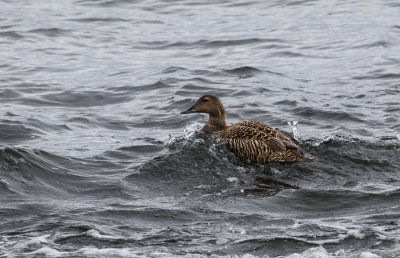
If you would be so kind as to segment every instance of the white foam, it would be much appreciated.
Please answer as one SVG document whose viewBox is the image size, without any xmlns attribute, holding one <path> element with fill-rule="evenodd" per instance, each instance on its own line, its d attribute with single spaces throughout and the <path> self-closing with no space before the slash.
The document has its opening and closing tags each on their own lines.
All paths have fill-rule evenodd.
<svg viewBox="0 0 400 258">
<path fill-rule="evenodd" d="M 1 178 L 0 179 L 0 184 L 1 184 L 8 188 L 9 187 L 9 183 L 5 180 Z"/>
<path fill-rule="evenodd" d="M 228 177 L 227 180 L 228 181 L 232 183 L 235 183 L 239 180 L 235 177 Z"/>
<path fill-rule="evenodd" d="M 271 167 L 271 173 L 275 174 L 276 175 L 282 174 L 282 171 L 279 170 L 275 168 Z"/>
<path fill-rule="evenodd" d="M 57 257 L 66 256 L 69 254 L 66 252 L 61 252 L 49 247 L 43 247 L 37 250 L 32 252 L 26 253 L 24 254 L 31 255 L 43 255 L 47 257 Z"/>
<path fill-rule="evenodd" d="M 89 236 L 91 236 L 98 239 L 107 239 L 105 240 L 112 239 L 121 239 L 118 237 L 107 235 L 100 234 L 100 232 L 94 229 L 91 229 L 86 232 L 86 234 Z"/>
<path fill-rule="evenodd" d="M 382 257 L 378 255 L 370 252 L 369 251 L 365 251 L 361 253 L 349 253 L 342 249 L 337 251 L 333 253 L 329 253 L 327 250 L 320 246 L 308 249 L 301 253 L 295 253 L 284 257 L 287 258 L 342 258 L 346 257 L 353 258 L 379 258 Z M 285 256 L 278 256 L 278 258 L 282 258 Z"/>
<path fill-rule="evenodd" d="M 325 137 L 321 140 L 317 140 L 312 143 L 312 144 L 314 147 L 318 147 L 323 143 L 325 143 L 331 141 L 339 142 L 344 143 L 356 143 L 357 141 L 349 136 L 342 135 L 340 134 L 335 133 Z"/>
<path fill-rule="evenodd" d="M 374 254 L 368 251 L 364 251 L 366 252 L 362 252 L 360 255 L 360 258 L 379 258 L 382 257 L 376 254 Z"/>
<path fill-rule="evenodd" d="M 137 251 L 136 253 L 133 249 L 127 248 L 83 248 L 79 250 L 74 254 L 79 254 L 83 255 L 87 257 L 132 257 L 137 256 Z"/>
<path fill-rule="evenodd" d="M 348 230 L 347 234 L 346 235 L 343 239 L 345 239 L 349 237 L 350 236 L 352 236 L 358 239 L 363 239 L 367 236 L 362 232 L 362 229 L 360 228 L 358 229 L 352 230 Z"/>
<path fill-rule="evenodd" d="M 335 257 L 331 255 L 322 247 L 316 247 L 308 249 L 300 254 L 296 253 L 285 257 L 287 258 L 326 258 Z M 280 256 L 278 257 L 282 257 L 284 256 Z"/>
<path fill-rule="evenodd" d="M 146 257 L 141 253 L 134 249 L 130 248 L 103 248 L 87 247 L 79 249 L 75 251 L 69 252 L 62 252 L 57 250 L 50 247 L 43 247 L 35 251 L 23 254 L 28 255 L 42 255 L 46 257 L 68 257 L 73 256 L 96 257 L 141 257 L 139 256 Z"/>
<path fill-rule="evenodd" d="M 299 121 L 289 121 L 288 123 L 292 130 L 293 136 L 295 140 L 300 142 L 301 140 L 301 135 L 297 127 L 297 123 L 298 125 Z"/>
<path fill-rule="evenodd" d="M 246 168 L 241 166 L 237 166 L 236 168 L 238 172 L 243 173 L 244 173 L 248 170 Z M 252 172 L 254 171 L 249 171 Z"/>
<path fill-rule="evenodd" d="M 245 254 L 240 258 L 256 258 L 258 257 L 250 254 Z M 263 258 L 269 258 L 269 256 L 263 256 Z"/>
<path fill-rule="evenodd" d="M 366 184 L 359 185 L 354 188 L 353 189 L 353 190 L 357 190 L 358 192 L 367 193 L 378 193 L 380 194 L 385 193 L 389 193 L 393 191 L 397 191 L 399 188 L 398 186 L 385 184 L 381 183 L 364 183 Z"/>
<path fill-rule="evenodd" d="M 184 130 L 184 135 L 185 139 L 189 139 L 190 138 L 198 131 L 200 131 L 203 126 L 204 125 L 198 122 L 194 122 L 194 123 L 188 125 Z"/>
<path fill-rule="evenodd" d="M 15 245 L 16 248 L 20 250 L 34 246 L 38 246 L 42 244 L 46 244 L 49 242 L 48 239 L 50 236 L 50 234 L 46 234 L 44 235 L 35 237 L 31 237 L 26 240 L 27 241 L 20 242 Z"/>
<path fill-rule="evenodd" d="M 400 132 L 395 130 L 394 131 L 395 136 L 398 138 L 399 142 L 400 140 Z"/>
<path fill-rule="evenodd" d="M 183 140 L 184 145 L 186 145 L 196 143 L 203 143 L 204 141 L 203 139 L 199 138 L 197 138 L 192 141 L 187 141 L 189 140 L 193 137 L 196 132 L 200 131 L 203 125 L 202 124 L 198 122 L 193 122 L 195 123 L 190 124 L 184 129 L 184 133 L 183 136 L 176 137 L 172 137 L 170 134 L 170 137 L 165 143 L 166 146 L 172 146 L 176 143 L 178 143 L 182 141 Z"/>
</svg>

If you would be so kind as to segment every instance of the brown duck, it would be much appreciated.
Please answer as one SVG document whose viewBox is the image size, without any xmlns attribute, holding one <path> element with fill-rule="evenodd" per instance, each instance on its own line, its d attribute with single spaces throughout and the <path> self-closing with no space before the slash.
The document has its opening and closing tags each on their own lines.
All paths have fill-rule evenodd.
<svg viewBox="0 0 400 258">
<path fill-rule="evenodd" d="M 282 133 L 262 123 L 254 121 L 243 121 L 232 124 L 226 124 L 226 115 L 224 107 L 218 97 L 210 95 L 205 95 L 198 100 L 195 105 L 180 114 L 197 113 L 205 113 L 210 115 L 208 121 L 202 129 L 204 133 L 219 135 L 227 144 L 228 148 L 237 155 L 247 158 L 255 162 L 262 163 L 278 162 L 279 163 L 291 163 L 301 161 L 309 161 L 314 160 L 310 157 L 306 156 L 300 148 L 286 136 Z"/>
</svg>

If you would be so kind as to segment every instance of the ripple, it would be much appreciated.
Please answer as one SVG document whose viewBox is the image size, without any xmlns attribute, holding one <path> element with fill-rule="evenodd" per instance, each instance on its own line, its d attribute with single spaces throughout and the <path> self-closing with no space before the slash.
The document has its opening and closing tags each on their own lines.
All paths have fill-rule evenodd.
<svg viewBox="0 0 400 258">
<path fill-rule="evenodd" d="M 60 161 L 64 159 L 39 151 L 29 151 L 19 148 L 13 148 L 7 147 L 0 149 L 0 162 L 2 167 L 7 173 L 2 172 L 1 176 L 9 183 L 9 188 L 15 193 L 19 195 L 27 195 L 27 196 L 35 194 L 40 195 L 46 195 L 50 192 L 54 194 L 59 194 L 60 192 L 80 192 L 75 188 L 82 183 L 78 183 L 84 178 L 73 173 L 69 170 L 60 165 L 56 166 L 56 160 Z"/>
<path fill-rule="evenodd" d="M 393 45 L 389 42 L 385 41 L 378 41 L 371 43 L 363 44 L 356 46 L 353 47 L 353 49 L 358 49 L 358 48 L 362 49 L 366 49 L 380 47 L 388 48 L 392 46 Z"/>
<path fill-rule="evenodd" d="M 37 137 L 38 131 L 28 127 L 21 122 L 9 120 L 0 120 L 0 138 L 2 142 L 6 143 L 14 143 L 20 141 L 26 140 L 33 139 Z"/>
<path fill-rule="evenodd" d="M 269 55 L 272 57 L 280 57 L 297 58 L 309 58 L 326 59 L 330 59 L 334 57 L 326 56 L 316 55 L 306 54 L 290 51 L 278 51 L 280 52 L 275 52 Z"/>
<path fill-rule="evenodd" d="M 118 92 L 122 91 L 123 92 L 130 92 L 134 93 L 135 92 L 149 91 L 167 88 L 170 86 L 164 81 L 158 80 L 160 81 L 155 82 L 155 83 L 143 85 L 135 86 L 128 86 L 114 87 L 110 87 L 108 88 L 112 90 Z"/>
<path fill-rule="evenodd" d="M 253 67 L 247 66 L 242 66 L 244 67 L 240 67 L 229 70 L 225 70 L 226 72 L 235 74 L 240 75 L 245 75 L 250 76 L 260 72 L 262 71 L 258 69 Z"/>
<path fill-rule="evenodd" d="M 364 116 L 363 114 L 359 113 L 357 116 L 344 111 L 327 111 L 310 107 L 297 107 L 293 109 L 293 112 L 297 115 L 307 118 L 316 118 L 324 120 L 327 119 L 332 120 L 343 121 L 364 122 L 364 120 L 360 118 Z"/>
<path fill-rule="evenodd" d="M 78 0 L 74 2 L 76 3 L 85 6 L 93 6 L 106 7 L 104 8 L 111 7 L 117 7 L 122 6 L 131 5 L 137 2 L 137 0 Z"/>
<path fill-rule="evenodd" d="M 0 89 L 0 98 L 5 99 L 12 99 L 16 98 L 21 95 L 19 92 L 13 89 Z"/>
<path fill-rule="evenodd" d="M 71 31 L 71 30 L 56 28 L 39 28 L 41 29 L 36 29 L 28 31 L 27 32 L 27 33 L 38 34 L 43 35 L 49 37 L 57 37 L 65 35 L 70 33 Z"/>
<path fill-rule="evenodd" d="M 317 247 L 317 244 L 314 244 L 294 238 L 290 237 L 282 238 L 276 237 L 272 239 L 258 238 L 253 238 L 237 241 L 232 245 L 229 246 L 228 250 L 225 250 L 224 254 L 236 253 L 240 250 L 241 252 L 250 253 L 261 256 L 262 255 L 267 254 L 273 257 L 276 257 L 282 255 L 288 255 L 294 253 L 299 250 L 302 250 L 311 246 Z"/>
<path fill-rule="evenodd" d="M 111 17 L 101 18 L 95 17 L 91 17 L 93 18 L 88 18 L 70 19 L 70 21 L 71 21 L 83 23 L 113 23 L 126 22 L 130 22 L 130 20 L 128 19 L 119 18 Z"/>
<path fill-rule="evenodd" d="M 12 31 L 7 31 L 5 32 L 0 32 L 0 37 L 7 38 L 15 39 L 16 40 L 23 39 L 24 37 L 20 34 L 16 32 Z"/>
<path fill-rule="evenodd" d="M 91 91 L 78 92 L 72 91 L 64 91 L 60 93 L 54 93 L 42 94 L 39 99 L 27 98 L 21 99 L 21 104 L 27 105 L 38 106 L 54 106 L 77 107 L 89 107 L 109 105 L 131 101 L 131 97 L 125 95 L 119 94 L 113 94 L 109 92 Z"/>
<path fill-rule="evenodd" d="M 399 79 L 400 77 L 400 73 L 384 73 L 382 74 L 369 75 L 361 76 L 354 76 L 353 79 L 358 80 L 364 80 L 379 79 L 386 80 L 395 79 Z"/>
<path fill-rule="evenodd" d="M 159 50 L 175 48 L 187 48 L 187 49 L 200 47 L 205 49 L 214 48 L 223 48 L 233 46 L 249 45 L 265 43 L 276 42 L 280 43 L 285 41 L 278 39 L 270 39 L 252 38 L 247 39 L 227 40 L 201 40 L 193 42 L 183 42 L 185 41 L 171 43 L 168 41 L 160 41 L 144 42 L 146 41 L 141 42 L 141 47 L 139 48 L 146 49 L 155 49 Z"/>
</svg>

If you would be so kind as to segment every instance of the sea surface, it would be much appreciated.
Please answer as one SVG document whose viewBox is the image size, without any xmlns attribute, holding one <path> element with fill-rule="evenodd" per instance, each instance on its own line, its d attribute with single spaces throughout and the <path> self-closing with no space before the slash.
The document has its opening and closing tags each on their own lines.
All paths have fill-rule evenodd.
<svg viewBox="0 0 400 258">
<path fill-rule="evenodd" d="M 0 257 L 290 257 L 348 257 L 357 258 L 400 257 L 400 2 L 396 0 L 169 0 L 0 0 Z M 229 123 L 248 119 L 263 122 L 284 132 L 318 161 L 310 163 L 286 164 L 256 164 L 230 153 L 218 137 L 203 134 L 200 130 L 208 117 L 201 114 L 179 115 L 204 94 L 217 95 L 225 105 Z"/>
</svg>

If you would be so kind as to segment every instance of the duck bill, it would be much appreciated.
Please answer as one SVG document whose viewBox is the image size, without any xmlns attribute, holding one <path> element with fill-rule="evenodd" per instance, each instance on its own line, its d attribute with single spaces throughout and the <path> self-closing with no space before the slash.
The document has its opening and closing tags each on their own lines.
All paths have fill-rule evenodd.
<svg viewBox="0 0 400 258">
<path fill-rule="evenodd" d="M 184 114 L 195 113 L 197 112 L 192 109 L 196 106 L 195 105 L 186 110 L 181 112 L 180 114 Z"/>
</svg>

